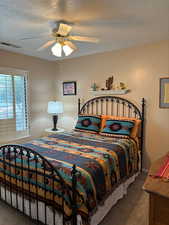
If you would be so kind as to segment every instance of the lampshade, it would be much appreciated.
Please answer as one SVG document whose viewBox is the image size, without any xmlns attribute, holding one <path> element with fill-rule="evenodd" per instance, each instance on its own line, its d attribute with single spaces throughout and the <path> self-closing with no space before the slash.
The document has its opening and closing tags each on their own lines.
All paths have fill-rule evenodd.
<svg viewBox="0 0 169 225">
<path fill-rule="evenodd" d="M 66 44 L 57 42 L 51 49 L 53 55 L 57 56 L 58 57 L 62 57 L 62 49 L 63 51 L 66 56 L 68 56 L 75 50 Z"/>
<path fill-rule="evenodd" d="M 66 56 L 69 56 L 74 50 L 67 45 L 64 45 L 63 48 L 63 50 Z"/>
<path fill-rule="evenodd" d="M 60 43 L 56 43 L 51 49 L 53 55 L 58 56 L 56 57 L 61 57 L 62 55 L 62 45 Z"/>
<path fill-rule="evenodd" d="M 48 113 L 51 114 L 58 114 L 63 113 L 63 103 L 58 101 L 52 101 L 48 102 Z"/>
</svg>

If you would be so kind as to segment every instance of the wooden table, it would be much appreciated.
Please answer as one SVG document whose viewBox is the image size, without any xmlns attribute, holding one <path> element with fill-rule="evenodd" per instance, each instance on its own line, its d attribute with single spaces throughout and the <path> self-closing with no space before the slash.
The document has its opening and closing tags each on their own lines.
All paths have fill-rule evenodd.
<svg viewBox="0 0 169 225">
<path fill-rule="evenodd" d="M 169 225 L 169 180 L 168 182 L 164 182 L 164 181 L 158 178 L 153 178 L 149 176 L 150 175 L 155 173 L 160 167 L 161 166 L 164 159 L 164 158 L 165 157 L 161 158 L 154 163 L 152 165 L 150 169 L 149 174 L 145 182 L 143 188 L 145 191 L 149 193 L 149 225 Z"/>
</svg>

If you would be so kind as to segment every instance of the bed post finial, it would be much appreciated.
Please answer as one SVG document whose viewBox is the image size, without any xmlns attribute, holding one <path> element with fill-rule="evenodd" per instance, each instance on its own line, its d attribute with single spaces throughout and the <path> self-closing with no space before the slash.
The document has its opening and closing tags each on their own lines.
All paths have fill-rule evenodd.
<svg viewBox="0 0 169 225">
<path fill-rule="evenodd" d="M 78 102 L 78 114 L 80 114 L 81 102 L 79 97 Z"/>
</svg>

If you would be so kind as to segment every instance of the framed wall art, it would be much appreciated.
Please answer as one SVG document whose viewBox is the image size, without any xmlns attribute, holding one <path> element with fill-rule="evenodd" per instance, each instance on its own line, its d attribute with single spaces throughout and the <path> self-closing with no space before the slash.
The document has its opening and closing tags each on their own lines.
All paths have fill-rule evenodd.
<svg viewBox="0 0 169 225">
<path fill-rule="evenodd" d="M 69 81 L 67 82 L 63 82 L 63 95 L 76 95 L 76 81 Z"/>
<path fill-rule="evenodd" d="M 160 78 L 160 95 L 159 104 L 160 108 L 169 108 L 169 77 L 163 77 L 165 78 Z"/>
</svg>

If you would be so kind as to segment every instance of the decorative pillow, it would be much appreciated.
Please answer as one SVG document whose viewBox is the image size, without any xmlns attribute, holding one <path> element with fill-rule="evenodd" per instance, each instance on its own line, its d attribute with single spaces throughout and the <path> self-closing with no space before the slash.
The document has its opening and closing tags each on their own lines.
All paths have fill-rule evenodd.
<svg viewBox="0 0 169 225">
<path fill-rule="evenodd" d="M 109 136 L 117 134 L 115 135 L 121 135 L 130 136 L 132 128 L 133 128 L 135 124 L 134 121 L 120 120 L 107 119 L 105 125 L 101 131 L 100 134 L 103 135 L 107 135 Z"/>
<path fill-rule="evenodd" d="M 102 115 L 101 118 L 102 118 L 101 127 L 101 132 L 105 126 L 106 122 L 107 119 L 111 119 L 121 121 L 133 121 L 134 123 L 134 127 L 131 129 L 130 136 L 131 137 L 135 138 L 138 137 L 139 127 L 140 129 L 141 120 L 138 119 L 133 117 L 120 117 L 114 116 Z"/>
<path fill-rule="evenodd" d="M 99 116 L 83 115 L 79 115 L 78 118 L 77 125 L 76 123 L 75 130 L 80 131 L 84 131 L 88 132 L 97 133 L 100 131 L 101 121 L 101 117 Z"/>
</svg>

